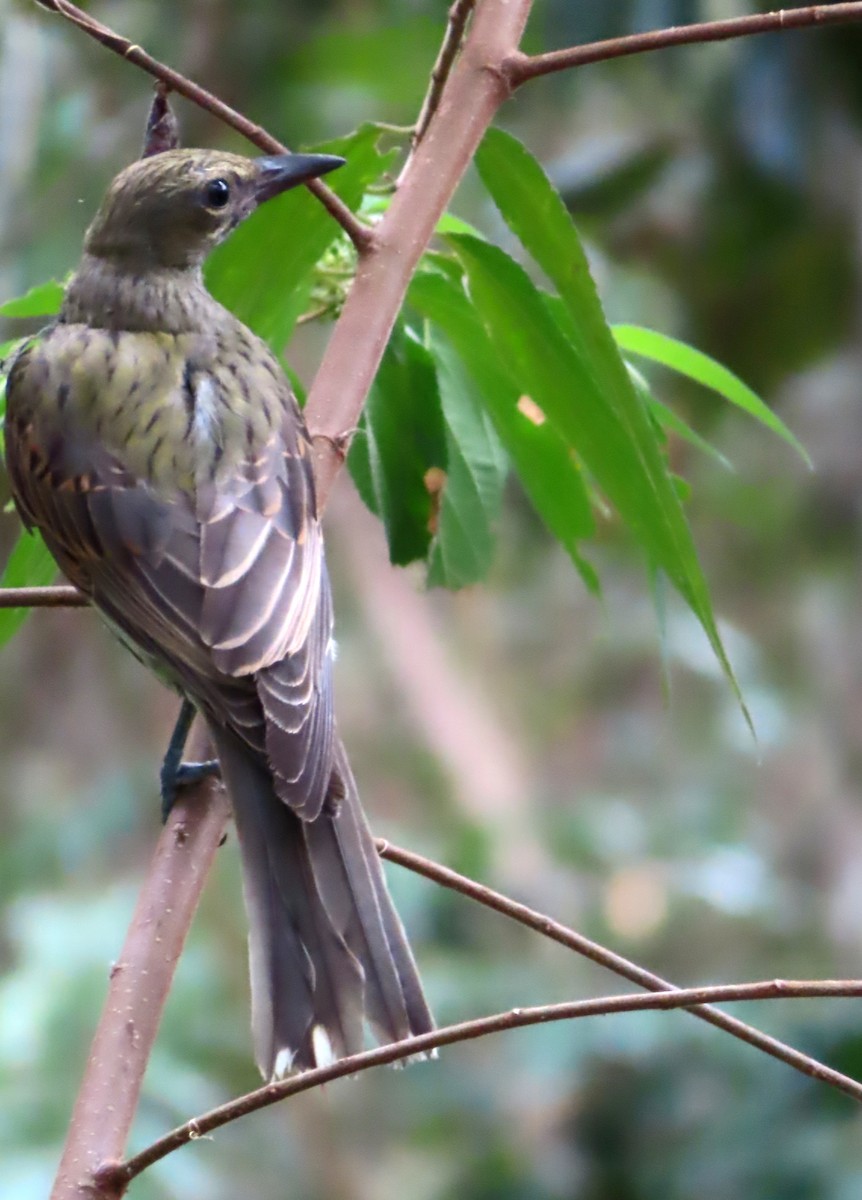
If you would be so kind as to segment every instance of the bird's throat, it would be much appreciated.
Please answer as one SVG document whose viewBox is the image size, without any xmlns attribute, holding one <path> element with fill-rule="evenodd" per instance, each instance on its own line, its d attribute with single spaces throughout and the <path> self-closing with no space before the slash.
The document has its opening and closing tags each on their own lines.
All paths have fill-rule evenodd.
<svg viewBox="0 0 862 1200">
<path fill-rule="evenodd" d="M 136 269 L 134 265 L 111 258 L 85 254 L 67 289 L 60 317 L 61 322 L 117 331 L 177 333 L 203 332 L 219 326 L 227 314 L 205 289 L 199 266 L 182 269 L 146 268 Z"/>
</svg>

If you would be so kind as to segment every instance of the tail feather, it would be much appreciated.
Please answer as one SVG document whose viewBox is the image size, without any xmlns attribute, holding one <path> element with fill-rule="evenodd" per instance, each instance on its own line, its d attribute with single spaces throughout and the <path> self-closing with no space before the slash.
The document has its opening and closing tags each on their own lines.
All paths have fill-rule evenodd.
<svg viewBox="0 0 862 1200">
<path fill-rule="evenodd" d="M 325 809 L 313 822 L 303 822 L 276 796 L 270 772 L 233 734 L 214 726 L 212 733 L 233 805 L 242 858 L 244 892 L 249 921 L 249 949 L 255 1055 L 264 1078 L 310 1067 L 360 1051 L 364 1044 L 365 1019 L 382 1041 L 392 1041 L 434 1028 L 404 931 L 387 891 L 379 860 L 341 744 Z"/>
<path fill-rule="evenodd" d="M 358 797 L 358 790 L 342 744 L 338 739 L 328 807 L 332 815 L 329 822 L 316 821 L 308 826 L 309 843 L 313 848 L 312 857 L 328 909 L 336 916 L 336 924 L 365 971 L 365 1014 L 381 1042 L 391 1042 L 434 1029 L 434 1021 L 427 1004 L 405 931 L 389 894 L 379 856 Z"/>
</svg>

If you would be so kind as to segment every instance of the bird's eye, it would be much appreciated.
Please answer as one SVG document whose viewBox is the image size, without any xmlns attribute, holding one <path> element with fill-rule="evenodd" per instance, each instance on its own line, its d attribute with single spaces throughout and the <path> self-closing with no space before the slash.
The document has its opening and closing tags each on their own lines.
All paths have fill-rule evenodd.
<svg viewBox="0 0 862 1200">
<path fill-rule="evenodd" d="M 206 200 L 209 207 L 214 208 L 222 208 L 226 206 L 230 197 L 230 188 L 227 182 L 223 179 L 219 178 L 212 181 L 207 185 L 206 192 Z"/>
</svg>

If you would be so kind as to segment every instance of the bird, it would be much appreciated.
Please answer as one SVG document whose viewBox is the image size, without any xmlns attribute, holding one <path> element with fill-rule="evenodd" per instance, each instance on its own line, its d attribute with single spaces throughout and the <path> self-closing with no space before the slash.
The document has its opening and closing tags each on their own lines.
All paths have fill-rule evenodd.
<svg viewBox="0 0 862 1200">
<path fill-rule="evenodd" d="M 63 573 L 87 596 L 122 642 L 183 698 L 183 710 L 162 777 L 166 795 L 196 772 L 177 767 L 189 714 L 202 714 L 231 803 L 239 846 L 249 931 L 249 964 L 254 1054 L 265 1080 L 325 1065 L 364 1049 L 369 1030 L 384 1044 L 435 1028 L 407 937 L 390 896 L 333 714 L 333 610 L 316 499 L 309 432 L 276 354 L 207 292 L 201 269 L 208 253 L 263 202 L 344 163 L 333 155 L 289 153 L 252 158 L 215 150 L 171 148 L 131 163 L 113 180 L 85 236 L 81 261 L 70 279 L 57 320 L 14 354 L 7 376 L 6 457 L 13 498 L 26 528 L 39 531 Z"/>
</svg>

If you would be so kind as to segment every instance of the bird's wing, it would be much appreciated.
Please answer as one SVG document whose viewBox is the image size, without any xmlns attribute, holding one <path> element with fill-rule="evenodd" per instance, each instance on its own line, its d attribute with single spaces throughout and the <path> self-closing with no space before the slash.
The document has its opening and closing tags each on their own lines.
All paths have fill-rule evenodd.
<svg viewBox="0 0 862 1200">
<path fill-rule="evenodd" d="M 279 796 L 307 820 L 316 817 L 325 798 L 332 762 L 331 637 L 332 615 L 305 431 L 298 413 L 279 396 L 279 422 L 267 440 L 249 449 L 216 484 L 201 484 L 191 494 L 159 492 L 130 471 L 120 454 L 109 452 L 75 410 L 75 394 L 47 410 L 26 394 L 46 385 L 35 356 L 21 355 L 10 374 L 7 450 L 13 488 L 25 520 L 41 530 L 65 574 L 87 594 L 139 653 L 220 723 L 234 729 L 250 747 L 268 758 Z M 225 382 L 218 376 L 201 375 L 211 398 Z M 178 387 L 187 386 L 188 372 L 178 364 Z"/>
</svg>

